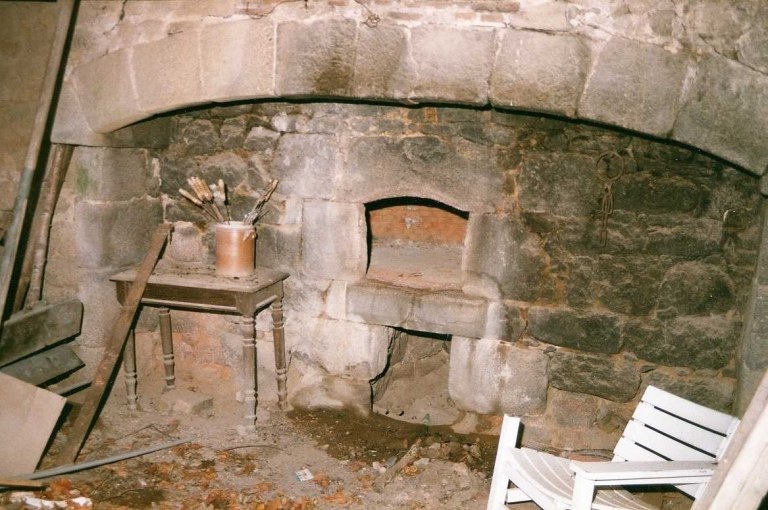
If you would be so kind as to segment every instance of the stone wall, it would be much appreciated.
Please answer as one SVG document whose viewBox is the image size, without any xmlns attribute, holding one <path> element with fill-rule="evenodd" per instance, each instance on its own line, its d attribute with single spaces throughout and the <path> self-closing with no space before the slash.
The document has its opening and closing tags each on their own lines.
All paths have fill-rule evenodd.
<svg viewBox="0 0 768 510">
<path fill-rule="evenodd" d="M 0 31 L 0 113 L 0 190 L 16 190 L 20 173 L 23 167 L 32 130 L 49 51 L 51 47 L 56 20 L 56 5 L 19 2 L 0 2 L 0 19 L 3 27 Z M 14 207 L 15 193 L 8 192 L 0 194 L 0 240 L 11 219 L 11 213 Z"/>
<path fill-rule="evenodd" d="M 83 149 L 78 172 L 108 180 L 82 196 L 77 230 L 87 231 L 100 189 L 132 194 L 121 176 L 137 157 L 145 158 L 130 174 L 147 189 L 148 197 L 114 196 L 110 207 L 117 213 L 122 199 L 131 212 L 154 222 L 156 213 L 143 213 L 144 204 L 178 226 L 166 256 L 183 261 L 211 261 L 210 230 L 199 210 L 178 196 L 188 176 L 199 175 L 211 181 L 223 178 L 233 191 L 232 216 L 240 217 L 272 177 L 281 181 L 258 230 L 257 257 L 259 264 L 287 271 L 287 337 L 290 351 L 289 396 L 294 406 L 348 406 L 367 413 L 371 408 L 371 381 L 383 375 L 400 328 L 451 337 L 447 389 L 456 408 L 470 416 L 507 412 L 526 415 L 532 435 L 556 427 L 570 431 L 562 440 L 605 446 L 645 385 L 652 383 L 720 409 L 731 409 L 734 390 L 737 347 L 761 234 L 761 203 L 757 179 L 691 150 L 599 128 L 530 115 L 515 115 L 487 109 L 389 106 L 333 103 L 260 103 L 208 109 L 173 116 L 169 147 L 145 150 Z M 460 290 L 448 292 L 406 288 L 366 281 L 365 202 L 402 195 L 433 199 L 469 212 Z M 603 196 L 609 185 L 614 209 L 606 221 L 606 245 L 601 244 Z M 262 355 L 262 397 L 273 398 L 269 358 Z M 96 162 L 129 156 L 116 174 L 95 169 Z M 271 349 L 268 324 L 259 322 L 261 353 Z M 106 254 L 93 264 L 109 268 L 122 264 Z M 101 214 L 116 221 L 134 222 L 133 215 Z M 208 352 L 199 334 L 193 351 Z M 131 249 L 122 245 L 116 251 L 130 258 Z"/>
</svg>

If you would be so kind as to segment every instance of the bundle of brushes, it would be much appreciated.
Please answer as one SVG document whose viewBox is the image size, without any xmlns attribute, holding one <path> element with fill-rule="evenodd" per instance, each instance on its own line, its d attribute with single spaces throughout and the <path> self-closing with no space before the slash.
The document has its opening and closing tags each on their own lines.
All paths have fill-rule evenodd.
<svg viewBox="0 0 768 510">
<path fill-rule="evenodd" d="M 267 189 L 258 200 L 251 210 L 244 216 L 243 224 L 253 224 L 261 218 L 264 213 L 263 208 L 272 195 L 276 188 L 279 180 L 274 179 L 269 184 Z"/>
<path fill-rule="evenodd" d="M 229 223 L 231 219 L 229 208 L 229 202 L 227 196 L 227 189 L 222 179 L 219 179 L 217 184 L 210 184 L 198 177 L 190 177 L 187 181 L 192 189 L 192 193 L 180 188 L 179 193 L 195 205 L 200 208 L 212 219 L 217 222 L 225 222 Z M 222 212 L 222 208 L 226 213 L 226 219 Z"/>
<path fill-rule="evenodd" d="M 196 206 L 202 209 L 204 213 L 216 222 L 223 223 L 231 223 L 231 218 L 227 188 L 221 178 L 218 183 L 210 184 L 198 177 L 190 177 L 187 181 L 192 190 L 191 193 L 184 189 L 180 188 L 179 193 Z M 251 225 L 257 222 L 264 214 L 264 207 L 277 187 L 278 181 L 272 180 L 268 187 L 249 212 L 243 218 L 243 225 Z M 225 219 L 222 209 L 227 214 Z"/>
</svg>

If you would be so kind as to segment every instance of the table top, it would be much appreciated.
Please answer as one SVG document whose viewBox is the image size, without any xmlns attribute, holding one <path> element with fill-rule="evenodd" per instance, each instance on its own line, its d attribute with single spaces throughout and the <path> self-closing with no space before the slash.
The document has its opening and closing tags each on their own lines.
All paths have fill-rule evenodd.
<svg viewBox="0 0 768 510">
<path fill-rule="evenodd" d="M 254 273 L 246 277 L 232 277 L 216 276 L 214 266 L 183 264 L 172 264 L 161 261 L 155 268 L 149 279 L 148 285 L 160 285 L 199 289 L 207 289 L 221 291 L 246 292 L 255 292 L 286 279 L 289 275 L 283 272 L 265 268 L 255 268 Z M 136 276 L 136 269 L 130 269 L 111 276 L 110 280 L 116 282 L 133 282 Z"/>
</svg>

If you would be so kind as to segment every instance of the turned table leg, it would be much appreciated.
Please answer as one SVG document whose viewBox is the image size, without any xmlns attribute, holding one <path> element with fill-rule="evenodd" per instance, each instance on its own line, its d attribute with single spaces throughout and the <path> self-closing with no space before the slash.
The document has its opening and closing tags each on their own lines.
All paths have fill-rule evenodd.
<svg viewBox="0 0 768 510">
<path fill-rule="evenodd" d="M 127 405 L 130 410 L 137 410 L 137 375 L 135 345 L 135 332 L 131 328 L 128 333 L 123 353 L 124 373 L 127 398 Z"/>
<path fill-rule="evenodd" d="M 280 408 L 285 410 L 287 406 L 287 392 L 286 385 L 287 373 L 285 347 L 283 310 L 282 299 L 277 299 L 270 305 L 273 322 L 273 335 L 274 343 L 275 365 L 277 384 L 278 400 Z"/>
<path fill-rule="evenodd" d="M 243 392 L 245 412 L 245 432 L 255 432 L 256 410 L 258 401 L 257 380 L 256 351 L 256 343 L 254 321 L 254 317 L 250 316 L 243 316 L 241 324 L 241 333 L 243 337 L 243 364 L 244 386 Z"/>
<path fill-rule="evenodd" d="M 163 362 L 165 369 L 165 375 L 166 389 L 170 390 L 175 388 L 175 362 L 173 349 L 172 330 L 171 326 L 170 309 L 166 307 L 159 308 L 159 318 L 161 342 L 163 357 Z"/>
</svg>

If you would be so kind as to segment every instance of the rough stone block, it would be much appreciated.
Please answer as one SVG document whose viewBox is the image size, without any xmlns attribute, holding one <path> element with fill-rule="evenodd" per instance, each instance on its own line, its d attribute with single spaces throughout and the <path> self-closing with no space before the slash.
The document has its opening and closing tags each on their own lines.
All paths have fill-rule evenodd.
<svg viewBox="0 0 768 510">
<path fill-rule="evenodd" d="M 302 317 L 300 338 L 303 340 L 292 348 L 293 355 L 298 355 L 310 360 L 332 376 L 369 381 L 382 373 L 387 365 L 388 350 L 393 330 L 387 327 L 342 321 Z"/>
<path fill-rule="evenodd" d="M 83 319 L 78 344 L 83 347 L 93 349 L 104 349 L 104 338 L 108 338 L 120 311 L 120 306 L 117 300 L 114 283 L 108 279 L 117 271 L 110 269 L 103 269 L 79 271 L 77 296 L 83 304 Z M 98 364 L 98 358 L 92 363 L 93 359 L 83 359 L 87 365 L 95 368 Z"/>
<path fill-rule="evenodd" d="M 485 414 L 535 415 L 543 413 L 546 407 L 547 391 L 546 373 L 549 358 L 540 351 L 529 349 L 522 349 L 508 342 L 492 339 L 473 339 L 453 336 L 451 343 L 449 374 L 449 392 L 451 398 L 459 409 Z"/>
<path fill-rule="evenodd" d="M 691 65 L 685 53 L 674 54 L 654 45 L 614 36 L 597 56 L 594 68 L 587 81 L 584 93 L 578 108 L 578 117 L 594 120 L 658 136 L 668 136 L 673 126 L 680 102 L 684 81 Z"/>
<path fill-rule="evenodd" d="M 107 133 L 142 119 L 147 116 L 139 105 L 138 97 L 131 74 L 129 50 L 119 50 L 101 57 L 76 68 L 73 74 L 80 106 L 86 105 L 82 112 L 92 130 L 97 133 Z"/>
<path fill-rule="evenodd" d="M 356 22 L 346 19 L 334 19 L 309 22 L 288 22 L 279 24 L 277 30 L 277 38 L 276 93 L 281 96 L 345 96 L 349 94 L 354 72 L 356 34 L 357 30 Z"/>
<path fill-rule="evenodd" d="M 288 401 L 292 406 L 310 409 L 349 409 L 362 416 L 368 416 L 371 411 L 371 387 L 368 381 L 338 377 L 330 375 L 320 368 L 300 356 L 296 356 L 292 358 L 288 373 Z"/>
<path fill-rule="evenodd" d="M 289 272 L 300 266 L 301 242 L 301 230 L 294 226 L 277 226 L 265 224 L 257 224 L 256 256 L 256 265 L 268 267 Z"/>
<path fill-rule="evenodd" d="M 203 242 L 203 237 L 204 233 L 199 227 L 192 223 L 188 222 L 175 222 L 174 229 L 170 238 L 170 242 L 165 252 L 167 256 L 178 262 L 197 263 L 201 263 L 204 261 L 207 249 Z"/>
<path fill-rule="evenodd" d="M 548 213 L 559 217 L 576 216 L 589 216 L 594 214 L 604 183 L 604 178 L 595 174 L 595 157 L 568 153 L 545 153 L 529 156 L 523 160 L 518 181 L 519 198 L 521 207 L 528 212 Z"/>
<path fill-rule="evenodd" d="M 618 402 L 628 402 L 636 395 L 641 381 L 639 373 L 634 364 L 623 357 L 608 358 L 594 355 L 569 353 L 560 351 L 556 353 L 550 362 L 548 374 L 551 385 L 562 390 L 591 395 Z"/>
<path fill-rule="evenodd" d="M 405 289 L 373 284 L 347 284 L 345 295 L 346 303 L 345 308 L 348 319 L 376 324 L 392 326 L 402 326 L 408 320 L 412 313 L 415 293 Z"/>
<path fill-rule="evenodd" d="M 568 35 L 554 35 L 540 32 L 511 30 L 501 32 L 501 42 L 491 78 L 490 93 L 492 104 L 498 107 L 511 107 L 529 110 L 548 112 L 572 117 L 575 113 L 577 104 L 582 92 L 591 57 L 589 45 L 580 38 Z"/>
<path fill-rule="evenodd" d="M 320 280 L 305 278 L 299 279 L 292 276 L 284 282 L 286 295 L 291 297 L 285 303 L 290 309 L 307 316 L 314 317 L 325 317 L 326 301 L 329 290 L 334 284 L 344 282 L 339 282 L 327 280 Z M 331 318 L 344 320 L 346 317 L 329 317 Z"/>
<path fill-rule="evenodd" d="M 303 225 L 301 238 L 303 271 L 308 275 L 319 278 L 355 280 L 364 274 L 367 260 L 366 253 L 366 232 L 363 206 L 356 204 L 349 204 L 320 201 L 306 201 L 303 210 Z"/>
<path fill-rule="evenodd" d="M 495 31 L 482 28 L 468 29 L 433 25 L 422 25 L 411 30 L 411 57 L 414 63 L 412 71 L 415 84 L 411 94 L 414 99 L 448 101 L 471 104 L 486 104 L 488 99 L 488 84 L 495 53 Z"/>
<path fill-rule="evenodd" d="M 277 132 L 260 126 L 256 126 L 250 130 L 243 144 L 243 147 L 249 150 L 269 155 L 273 153 L 278 140 L 281 135 Z"/>
<path fill-rule="evenodd" d="M 707 191 L 705 187 L 691 179 L 678 175 L 658 175 L 648 172 L 644 172 L 638 175 L 624 175 L 614 183 L 613 188 L 615 209 L 650 214 L 693 214 L 700 209 L 707 198 Z"/>
<path fill-rule="evenodd" d="M 395 138 L 384 136 L 358 137 L 351 145 L 344 173 L 339 184 L 339 195 L 348 200 L 370 201 L 382 198 L 409 196 L 434 199 L 464 211 L 492 211 L 502 201 L 504 180 L 502 173 L 492 166 L 484 163 L 496 157 L 492 148 L 480 144 L 464 143 L 459 146 L 455 141 L 442 139 L 435 136 L 418 136 Z"/>
<path fill-rule="evenodd" d="M 628 322 L 625 326 L 623 335 L 626 348 L 645 360 L 668 366 L 688 367 L 696 369 L 718 369 L 726 366 L 733 358 L 736 348 L 740 324 L 727 316 L 719 315 L 709 316 L 683 316 L 664 322 L 644 320 Z"/>
<path fill-rule="evenodd" d="M 245 131 L 247 122 L 245 117 L 236 117 L 224 119 L 220 128 L 220 142 L 222 147 L 226 149 L 236 149 L 242 147 L 246 137 Z"/>
<path fill-rule="evenodd" d="M 682 378 L 668 370 L 654 370 L 647 379 L 648 384 L 653 385 L 674 394 L 710 408 L 729 413 L 733 412 L 734 397 L 736 393 L 736 383 L 735 379 L 717 377 L 710 375 L 699 375 L 695 373 L 688 377 Z"/>
<path fill-rule="evenodd" d="M 127 148 L 163 148 L 168 146 L 170 131 L 170 118 L 163 117 L 147 120 L 130 125 L 105 134 L 95 132 L 86 119 L 76 94 L 72 80 L 67 80 L 62 86 L 57 105 L 51 136 L 51 142 L 55 143 L 84 146 L 114 147 Z"/>
<path fill-rule="evenodd" d="M 488 302 L 483 299 L 475 298 L 464 295 L 446 292 L 422 294 L 416 297 L 411 318 L 405 323 L 405 327 L 409 329 L 477 338 L 482 337 L 486 331 L 486 323 Z"/>
<path fill-rule="evenodd" d="M 401 26 L 389 25 L 380 25 L 374 28 L 361 25 L 358 29 L 357 51 L 351 93 L 354 97 L 390 99 L 404 97 L 411 85 L 408 81 L 409 76 L 405 73 L 407 54 L 407 29 Z"/>
<path fill-rule="evenodd" d="M 139 263 L 143 258 L 152 235 L 151 225 L 157 225 L 163 221 L 161 203 L 156 200 L 133 200 L 135 201 L 106 204 L 82 202 L 76 206 L 76 232 L 75 243 L 78 249 L 78 262 L 82 267 L 91 268 L 111 267 L 116 268 Z"/>
<path fill-rule="evenodd" d="M 203 96 L 210 100 L 230 101 L 244 99 L 274 96 L 274 25 L 269 22 L 251 19 L 205 26 L 200 33 L 201 62 L 201 75 Z"/>
<path fill-rule="evenodd" d="M 465 252 L 462 268 L 468 275 L 464 286 L 488 287 L 490 283 L 478 280 L 490 279 L 498 288 L 499 297 L 510 299 L 535 300 L 538 296 L 545 270 L 543 254 L 539 246 L 539 237 L 529 233 L 519 219 L 513 216 L 471 215 L 469 220 Z"/>
<path fill-rule="evenodd" d="M 188 390 L 176 388 L 165 393 L 161 396 L 161 400 L 173 413 L 192 414 L 200 414 L 213 410 L 213 397 Z"/>
<path fill-rule="evenodd" d="M 599 313 L 582 313 L 567 309 L 556 309 L 544 307 L 531 307 L 528 314 L 529 324 L 528 334 L 542 341 L 556 345 L 584 351 L 612 354 L 618 352 L 621 346 L 620 326 L 617 316 Z"/>
<path fill-rule="evenodd" d="M 723 252 L 720 245 L 721 237 L 720 221 L 712 219 L 700 218 L 700 219 L 667 228 L 654 229 L 649 233 L 647 228 L 641 232 L 635 229 L 638 234 L 647 234 L 647 238 L 644 242 L 643 248 L 647 253 L 662 256 L 666 255 L 691 260 L 699 260 L 709 255 L 718 255 Z"/>
<path fill-rule="evenodd" d="M 598 302 L 611 311 L 638 316 L 647 315 L 655 308 L 658 297 L 658 290 L 664 278 L 665 264 L 656 257 L 629 257 L 605 255 L 594 261 L 586 257 L 578 257 L 571 266 L 568 282 L 568 300 L 570 305 L 580 308 L 587 308 Z"/>
<path fill-rule="evenodd" d="M 488 302 L 482 299 L 452 292 L 429 293 L 410 291 L 406 289 L 366 283 L 348 285 L 346 295 L 346 309 L 349 319 L 363 322 L 390 326 L 431 333 L 478 337 L 482 336 L 486 330 L 486 323 Z"/>
<path fill-rule="evenodd" d="M 768 165 L 768 148 L 763 141 L 764 135 L 768 130 L 768 102 L 764 100 L 768 95 L 768 77 L 723 57 L 710 57 L 702 62 L 695 80 L 688 93 L 684 104 L 675 123 L 672 138 L 704 149 L 744 167 L 756 175 L 763 175 Z"/>
<path fill-rule="evenodd" d="M 77 172 L 76 185 L 78 194 L 82 199 L 97 201 L 123 201 L 135 198 L 142 198 L 149 194 L 155 194 L 159 184 L 150 167 L 148 151 L 141 149 L 123 149 L 89 148 L 84 147 L 76 153 L 72 163 Z"/>
<path fill-rule="evenodd" d="M 192 31 L 169 36 L 164 39 L 134 46 L 131 72 L 136 85 L 139 105 L 145 117 L 150 115 L 206 102 L 207 100 L 202 91 L 200 76 L 199 32 Z"/>
<path fill-rule="evenodd" d="M 707 315 L 725 313 L 734 306 L 734 287 L 730 278 L 720 267 L 696 262 L 687 262 L 675 266 L 669 269 L 664 276 L 664 280 L 659 290 L 657 309 L 658 314 L 667 315 Z"/>
<path fill-rule="evenodd" d="M 316 198 L 331 199 L 334 194 L 335 176 L 339 158 L 339 154 L 335 137 L 327 135 L 303 134 L 286 134 L 281 137 L 278 144 L 274 160 L 275 168 L 275 177 L 280 180 L 280 192 L 287 195 L 295 195 L 305 198 Z"/>
<path fill-rule="evenodd" d="M 62 85 L 56 107 L 53 127 L 51 133 L 51 142 L 56 143 L 78 145 L 104 145 L 108 137 L 94 131 L 86 118 L 78 99 L 73 80 L 65 80 Z"/>
</svg>

